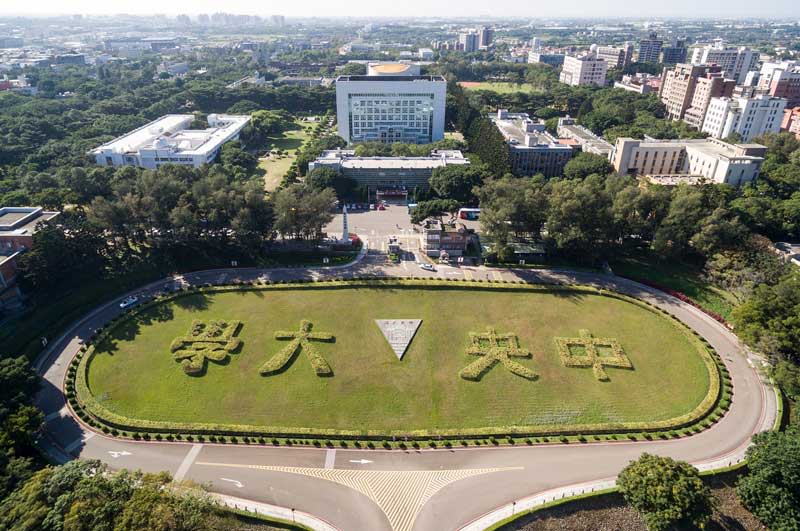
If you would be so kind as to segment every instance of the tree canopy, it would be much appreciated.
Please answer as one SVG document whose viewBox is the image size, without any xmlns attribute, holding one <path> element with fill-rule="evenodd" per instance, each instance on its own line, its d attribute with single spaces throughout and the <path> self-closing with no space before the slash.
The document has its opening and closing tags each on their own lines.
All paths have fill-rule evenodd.
<svg viewBox="0 0 800 531">
<path fill-rule="evenodd" d="M 715 503 L 710 490 L 703 482 L 696 468 L 684 462 L 645 453 L 637 460 L 630 463 L 618 476 L 617 483 L 626 501 L 640 513 L 650 531 L 661 531 L 679 527 L 690 527 L 696 529 L 703 529 L 710 519 Z"/>
</svg>

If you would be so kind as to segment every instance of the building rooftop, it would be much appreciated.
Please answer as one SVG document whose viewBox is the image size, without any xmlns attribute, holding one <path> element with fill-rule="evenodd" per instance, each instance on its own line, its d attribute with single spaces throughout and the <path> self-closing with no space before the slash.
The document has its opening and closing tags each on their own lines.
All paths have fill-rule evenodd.
<svg viewBox="0 0 800 531">
<path fill-rule="evenodd" d="M 36 226 L 40 223 L 51 219 L 57 216 L 60 212 L 53 212 L 45 211 L 40 207 L 2 207 L 0 210 L 0 238 L 4 237 L 13 236 L 32 235 L 35 231 Z"/>
<path fill-rule="evenodd" d="M 389 156 L 359 157 L 355 155 L 355 150 L 326 150 L 314 162 L 314 164 L 337 164 L 344 168 L 363 169 L 433 169 L 451 164 L 469 165 L 470 161 L 458 150 L 445 150 L 433 151 L 429 157 L 393 157 Z"/>
<path fill-rule="evenodd" d="M 337 78 L 337 82 L 375 82 L 398 81 L 415 81 L 438 82 L 446 82 L 445 77 L 434 75 L 430 76 L 422 75 L 412 75 L 414 76 L 399 75 L 395 76 L 391 75 L 372 76 L 362 75 L 352 75 L 348 76 L 341 76 Z"/>
<path fill-rule="evenodd" d="M 662 140 L 645 137 L 645 140 L 640 141 L 639 145 L 644 148 L 653 148 L 673 146 L 681 146 L 687 149 L 691 149 L 699 151 L 708 156 L 713 156 L 720 158 L 747 161 L 752 161 L 763 160 L 762 154 L 767 150 L 765 146 L 758 144 L 730 144 L 718 139 L 713 138 L 701 139 L 676 139 Z M 623 139 L 626 140 L 635 140 L 633 139 Z"/>
<path fill-rule="evenodd" d="M 173 114 L 164 116 L 98 147 L 89 152 L 94 156 L 104 152 L 125 153 L 134 153 L 148 149 L 167 149 L 189 155 L 209 153 L 234 136 L 248 123 L 251 117 L 244 115 L 234 115 L 212 114 L 208 115 L 209 128 L 201 130 L 187 129 L 194 119 L 193 114 Z"/>
<path fill-rule="evenodd" d="M 501 108 L 496 114 L 490 114 L 489 117 L 499 130 L 507 142 L 515 149 L 528 149 L 543 148 L 572 150 L 571 146 L 560 141 L 545 131 L 544 122 L 532 120 L 527 113 L 509 113 Z"/>
</svg>

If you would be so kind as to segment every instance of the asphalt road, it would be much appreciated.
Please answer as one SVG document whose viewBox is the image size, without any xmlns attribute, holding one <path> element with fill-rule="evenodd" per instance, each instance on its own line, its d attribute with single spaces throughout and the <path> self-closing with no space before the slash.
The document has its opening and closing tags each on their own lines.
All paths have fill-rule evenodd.
<svg viewBox="0 0 800 531">
<path fill-rule="evenodd" d="M 166 284 L 224 282 L 265 278 L 272 280 L 346 278 L 368 275 L 506 280 L 520 279 L 532 282 L 570 282 L 601 286 L 643 299 L 669 312 L 705 337 L 719 352 L 732 374 L 734 393 L 731 409 L 717 425 L 693 437 L 665 441 L 596 443 L 526 447 L 477 448 L 404 451 L 325 449 L 119 441 L 91 431 L 74 419 L 65 405 L 62 389 L 67 366 L 84 339 L 119 312 L 121 297 L 99 308 L 56 339 L 36 365 L 46 382 L 36 401 L 47 416 L 47 427 L 41 445 L 53 458 L 62 461 L 78 457 L 99 459 L 118 469 L 123 467 L 153 471 L 167 470 L 179 479 L 191 479 L 208 485 L 214 492 L 299 510 L 320 517 L 340 530 L 457 530 L 495 508 L 542 491 L 583 482 L 612 478 L 630 461 L 645 451 L 686 460 L 700 466 L 723 465 L 740 459 L 753 434 L 771 427 L 777 411 L 774 392 L 754 368 L 760 361 L 751 359 L 730 331 L 700 311 L 658 291 L 618 277 L 583 272 L 440 266 L 434 272 L 424 271 L 414 262 L 389 263 L 382 253 L 371 251 L 354 265 L 333 268 L 256 270 L 240 269 L 205 271 L 157 282 L 132 292 L 147 299 Z"/>
</svg>

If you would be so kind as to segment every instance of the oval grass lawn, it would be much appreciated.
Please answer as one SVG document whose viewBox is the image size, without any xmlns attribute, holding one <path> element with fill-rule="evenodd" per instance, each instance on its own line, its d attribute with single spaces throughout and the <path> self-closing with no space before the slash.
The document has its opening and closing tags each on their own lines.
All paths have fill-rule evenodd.
<svg viewBox="0 0 800 531">
<path fill-rule="evenodd" d="M 699 405 L 709 391 L 709 374 L 694 338 L 673 321 L 629 301 L 584 292 L 448 288 L 432 289 L 417 287 L 288 288 L 187 295 L 151 308 L 111 330 L 111 339 L 100 343 L 88 368 L 88 388 L 106 409 L 126 417 L 150 421 L 227 424 L 403 433 L 415 430 L 443 430 L 513 426 L 543 426 L 600 425 L 606 423 L 661 421 L 687 414 Z M 240 320 L 241 348 L 224 362 L 208 362 L 206 371 L 200 376 L 186 375 L 169 350 L 174 338 L 188 334 L 193 320 Z M 475 382 L 460 378 L 459 371 L 477 358 L 466 353 L 470 332 L 483 333 L 489 327 L 518 336 L 520 347 L 534 354 L 531 359 L 512 358 L 539 375 L 534 381 L 517 376 L 498 363 Z M 617 338 L 634 369 L 605 368 L 609 381 L 598 381 L 591 368 L 563 367 L 554 337 L 578 337 L 580 329 L 588 329 L 594 337 Z M 312 321 L 314 331 L 334 334 L 335 343 L 313 343 L 333 369 L 333 377 L 317 377 L 306 355 L 300 352 L 283 373 L 261 377 L 259 367 L 288 343 L 274 338 L 275 330 L 298 330 L 303 319 Z M 423 319 L 402 361 L 397 359 L 374 319 Z"/>
</svg>

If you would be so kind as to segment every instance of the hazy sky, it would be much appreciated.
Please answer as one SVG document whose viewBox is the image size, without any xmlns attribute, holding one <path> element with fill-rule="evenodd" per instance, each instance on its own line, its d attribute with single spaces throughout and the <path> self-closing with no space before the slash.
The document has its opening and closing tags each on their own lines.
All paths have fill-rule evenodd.
<svg viewBox="0 0 800 531">
<path fill-rule="evenodd" d="M 556 2 L 549 0 L 507 0 L 500 2 L 485 0 L 406 0 L 398 1 L 376 0 L 224 0 L 31 0 L 0 0 L 0 14 L 62 14 L 66 13 L 101 14 L 129 13 L 134 14 L 164 13 L 170 15 L 184 13 L 189 14 L 221 12 L 264 15 L 279 14 L 290 16 L 487 16 L 566 17 L 621 16 L 644 17 L 715 17 L 724 14 L 731 17 L 758 16 L 766 18 L 800 17 L 800 0 L 673 0 L 662 2 L 634 0 L 571 0 Z"/>
</svg>

